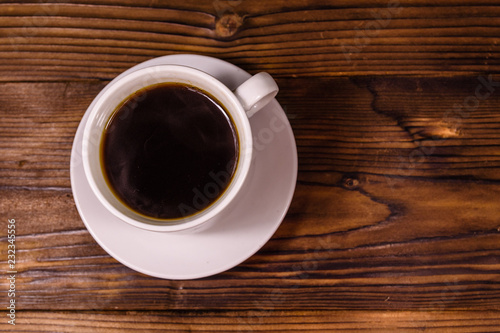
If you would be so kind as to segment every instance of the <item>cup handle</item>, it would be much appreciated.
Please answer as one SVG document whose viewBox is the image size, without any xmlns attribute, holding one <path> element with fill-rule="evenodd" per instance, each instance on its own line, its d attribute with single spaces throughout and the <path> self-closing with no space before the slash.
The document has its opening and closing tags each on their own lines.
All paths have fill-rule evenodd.
<svg viewBox="0 0 500 333">
<path fill-rule="evenodd" d="M 271 75 L 265 72 L 257 73 L 234 90 L 234 93 L 242 105 L 246 113 L 249 118 L 266 105 L 275 97 L 279 89 L 275 81 L 271 76 Z"/>
</svg>

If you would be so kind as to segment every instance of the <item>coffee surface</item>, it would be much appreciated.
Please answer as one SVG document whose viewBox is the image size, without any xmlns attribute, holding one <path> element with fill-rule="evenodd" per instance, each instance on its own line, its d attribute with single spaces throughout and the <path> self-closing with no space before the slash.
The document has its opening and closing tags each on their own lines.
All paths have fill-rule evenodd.
<svg viewBox="0 0 500 333">
<path fill-rule="evenodd" d="M 222 194 L 228 185 L 235 170 L 238 154 L 238 141 L 236 131 L 232 121 L 222 106 L 205 92 L 186 85 L 170 83 L 149 86 L 129 97 L 115 112 L 108 122 L 101 145 L 101 160 L 109 184 L 118 198 L 133 210 L 145 216 L 163 219 L 173 219 L 188 216 L 204 210 Z"/>
</svg>

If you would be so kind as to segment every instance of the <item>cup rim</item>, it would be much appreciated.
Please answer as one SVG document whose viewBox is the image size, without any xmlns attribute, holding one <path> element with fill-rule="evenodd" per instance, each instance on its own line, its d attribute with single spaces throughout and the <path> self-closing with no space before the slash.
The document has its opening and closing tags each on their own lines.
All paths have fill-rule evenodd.
<svg viewBox="0 0 500 333">
<path fill-rule="evenodd" d="M 120 76 L 111 81 L 103 92 L 96 97 L 89 110 L 89 116 L 84 127 L 82 146 L 82 156 L 85 175 L 93 192 L 106 209 L 123 221 L 133 226 L 152 231 L 159 231 L 164 232 L 185 230 L 199 226 L 212 219 L 229 205 L 239 192 L 248 174 L 252 158 L 253 142 L 250 124 L 246 113 L 238 99 L 230 89 L 210 74 L 189 66 L 164 64 L 148 66 Z M 95 166 L 96 160 L 100 165 L 100 153 L 103 130 L 95 129 L 96 124 L 102 125 L 106 123 L 118 107 L 127 97 L 140 90 L 153 85 L 168 82 L 179 82 L 197 87 L 209 93 L 224 105 L 226 111 L 230 114 L 237 132 L 239 143 L 239 153 L 237 166 L 231 181 L 219 198 L 208 207 L 197 213 L 185 217 L 173 219 L 160 219 L 144 216 L 135 212 L 117 199 L 112 202 L 107 199 L 112 195 L 116 198 L 107 185 L 103 186 L 104 178 L 102 167 L 97 173 Z M 132 89 L 123 88 L 149 76 L 153 81 L 138 85 Z M 125 98 L 114 97 L 120 92 L 125 92 Z M 98 135 L 97 139 L 92 142 L 94 135 Z M 127 211 L 126 215 L 123 211 Z"/>
</svg>

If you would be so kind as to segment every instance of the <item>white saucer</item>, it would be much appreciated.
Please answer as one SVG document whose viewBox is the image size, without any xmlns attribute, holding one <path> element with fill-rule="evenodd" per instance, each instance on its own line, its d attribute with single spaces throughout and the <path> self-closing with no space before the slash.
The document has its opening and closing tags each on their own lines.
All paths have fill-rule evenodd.
<svg viewBox="0 0 500 333">
<path fill-rule="evenodd" d="M 297 173 L 297 155 L 295 141 L 292 130 L 284 112 L 278 102 L 274 100 L 250 119 L 254 140 L 254 157 L 248 178 L 241 191 L 232 203 L 204 229 L 197 230 L 190 233 L 164 233 L 148 231 L 134 227 L 118 219 L 104 208 L 93 194 L 85 177 L 81 157 L 83 127 L 88 117 L 87 112 L 83 117 L 74 139 L 71 161 L 71 184 L 77 208 L 87 228 L 99 245 L 118 261 L 139 272 L 159 278 L 174 279 L 192 279 L 210 276 L 229 269 L 241 263 L 260 249 L 272 236 L 281 223 L 289 207 L 295 188 Z M 219 59 L 195 55 L 171 55 L 150 60 L 129 69 L 125 73 L 150 65 L 163 64 L 176 64 L 194 67 L 215 76 L 233 90 L 251 75 L 235 66 Z"/>
</svg>

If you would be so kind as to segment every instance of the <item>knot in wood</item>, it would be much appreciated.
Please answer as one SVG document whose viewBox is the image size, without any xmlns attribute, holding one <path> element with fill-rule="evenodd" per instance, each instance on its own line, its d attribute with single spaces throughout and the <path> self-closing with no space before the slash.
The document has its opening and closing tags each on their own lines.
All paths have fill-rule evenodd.
<svg viewBox="0 0 500 333">
<path fill-rule="evenodd" d="M 230 13 L 222 15 L 216 22 L 215 27 L 215 32 L 218 38 L 228 38 L 233 36 L 237 33 L 243 22 L 243 17 L 235 13 Z"/>
<path fill-rule="evenodd" d="M 345 188 L 351 190 L 356 189 L 359 185 L 359 180 L 355 178 L 351 177 L 346 177 L 343 179 L 342 186 Z"/>
<path fill-rule="evenodd" d="M 459 133 L 458 129 L 446 126 L 427 126 L 420 129 L 415 133 L 418 137 L 418 139 L 431 139 L 435 140 L 452 138 L 454 137 L 458 137 Z"/>
</svg>

